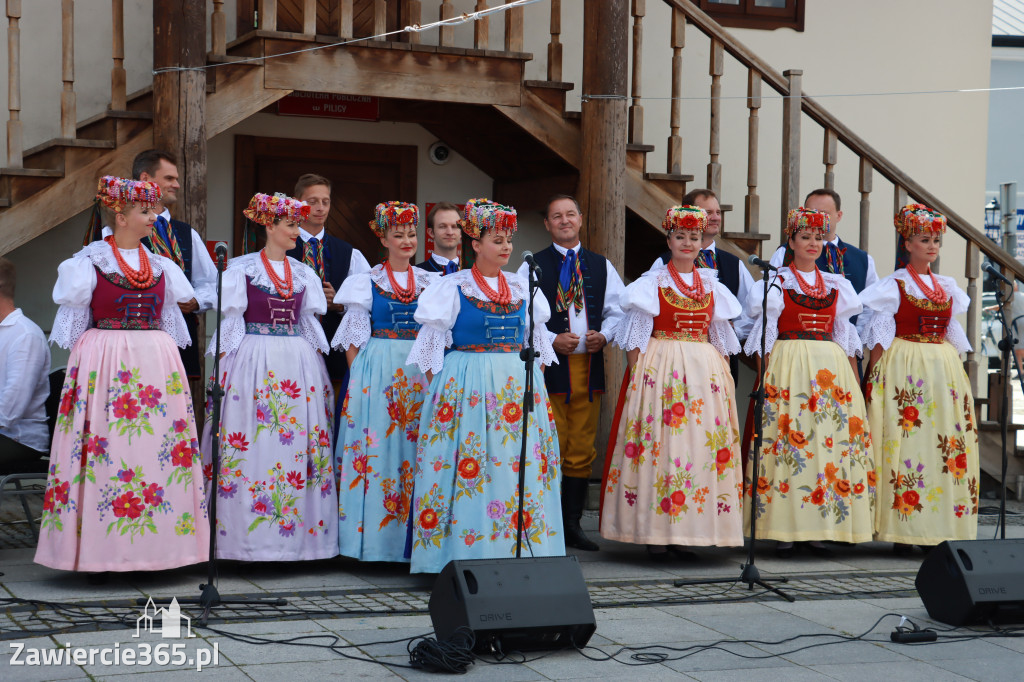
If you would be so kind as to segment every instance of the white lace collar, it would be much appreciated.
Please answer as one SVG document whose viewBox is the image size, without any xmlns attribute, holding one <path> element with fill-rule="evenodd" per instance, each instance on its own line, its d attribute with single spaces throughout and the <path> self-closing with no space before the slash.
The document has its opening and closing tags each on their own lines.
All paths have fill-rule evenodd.
<svg viewBox="0 0 1024 682">
<path fill-rule="evenodd" d="M 260 251 L 233 258 L 228 265 L 228 269 L 242 269 L 246 277 L 250 279 L 253 285 L 265 289 L 273 289 L 274 285 L 265 269 L 260 256 Z M 286 256 L 292 268 L 294 292 L 301 292 L 308 286 L 316 286 L 320 284 L 320 280 L 310 268 L 292 257 Z"/>
<path fill-rule="evenodd" d="M 803 273 L 799 274 L 788 266 L 779 267 L 778 275 L 782 282 L 775 282 L 775 277 L 770 277 L 771 282 L 780 284 L 783 289 L 794 290 L 800 290 L 797 280 Z M 821 271 L 827 293 L 835 289 L 838 289 L 841 281 L 845 281 L 845 277 L 842 275 Z M 809 283 L 805 278 L 805 282 L 813 285 L 813 278 Z"/>
<path fill-rule="evenodd" d="M 466 269 L 447 275 L 443 279 L 456 284 L 465 296 L 481 300 L 490 300 L 479 288 L 472 275 L 472 269 Z M 511 302 L 517 303 L 526 299 L 528 292 L 525 280 L 514 273 L 502 271 L 508 283 L 512 297 Z"/>
<path fill-rule="evenodd" d="M 372 267 L 369 273 L 371 281 L 384 291 L 391 293 L 395 293 L 382 263 Z M 415 279 L 417 296 L 439 275 L 436 273 L 429 273 L 410 264 L 409 271 Z"/>
<path fill-rule="evenodd" d="M 105 240 L 97 240 L 86 245 L 74 257 L 79 258 L 87 258 L 105 274 L 124 275 L 117 263 L 111 246 Z M 146 251 L 154 276 L 162 275 L 166 263 L 171 262 L 162 256 Z M 127 254 L 131 250 L 120 250 Z"/>
<path fill-rule="evenodd" d="M 659 288 L 673 288 L 673 281 L 668 269 L 668 263 L 662 263 L 660 268 L 652 273 L 656 276 Z M 696 271 L 699 275 L 706 289 L 711 289 L 719 279 L 717 270 L 710 268 L 697 268 Z"/>
<path fill-rule="evenodd" d="M 915 283 L 912 276 L 906 268 L 902 268 L 895 271 L 892 276 L 896 279 L 902 280 L 907 284 L 913 285 L 915 291 L 920 291 L 919 287 Z M 955 279 L 938 273 L 933 273 L 936 279 L 942 287 L 948 291 L 950 290 L 950 285 L 955 285 Z M 930 284 L 931 277 L 925 275 L 919 275 L 926 284 Z"/>
</svg>

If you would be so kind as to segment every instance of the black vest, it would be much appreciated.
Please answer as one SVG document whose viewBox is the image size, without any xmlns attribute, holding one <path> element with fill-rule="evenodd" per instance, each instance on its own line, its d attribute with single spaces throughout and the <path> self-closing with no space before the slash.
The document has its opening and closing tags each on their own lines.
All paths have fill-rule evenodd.
<svg viewBox="0 0 1024 682">
<path fill-rule="evenodd" d="M 352 257 L 353 247 L 347 242 L 325 232 L 323 240 L 324 248 L 324 277 L 333 287 L 337 291 L 348 275 Z M 338 350 L 332 349 L 325 359 L 329 375 L 332 381 L 341 381 L 348 369 L 344 349 Z M 342 315 L 336 312 L 329 311 L 321 317 L 320 321 L 329 344 L 341 322 Z M 288 251 L 287 255 L 303 263 L 303 252 L 305 243 L 299 238 L 297 247 Z"/>
<path fill-rule="evenodd" d="M 415 267 L 419 268 L 428 272 L 432 272 L 434 273 L 443 271 L 443 268 L 437 264 L 437 262 L 432 258 L 428 258 L 427 260 L 421 263 L 415 265 Z"/>
<path fill-rule="evenodd" d="M 719 281 L 728 288 L 734 296 L 739 296 L 739 286 L 740 280 L 738 268 L 742 265 L 739 258 L 731 253 L 717 248 L 716 244 L 715 256 L 718 264 L 718 269 L 717 269 Z M 662 262 L 666 264 L 671 260 L 671 252 L 664 252 L 661 257 Z"/>
<path fill-rule="evenodd" d="M 179 351 L 187 376 L 193 378 L 200 378 L 200 358 L 202 354 L 198 341 L 198 313 L 183 314 L 191 341 L 189 346 Z M 190 225 L 172 218 L 170 222 L 170 228 L 173 232 L 183 259 L 183 271 L 187 279 L 192 283 L 193 254 L 192 229 Z M 142 238 L 141 243 L 152 252 L 154 251 L 150 238 Z"/>
<path fill-rule="evenodd" d="M 606 258 L 581 247 L 578 252 L 583 276 L 584 299 L 588 330 L 600 331 L 603 321 L 603 311 L 607 280 Z M 543 274 L 540 287 L 551 308 L 551 316 L 546 326 L 550 332 L 557 334 L 569 331 L 569 311 L 555 312 L 557 288 L 563 257 L 553 245 L 535 255 L 536 262 L 541 267 Z M 566 394 L 565 402 L 569 403 L 571 392 L 567 356 L 556 353 L 559 362 L 545 370 L 545 384 L 550 394 Z M 588 387 L 590 401 L 594 392 L 603 392 L 605 388 L 603 350 L 590 356 L 590 367 Z"/>
</svg>

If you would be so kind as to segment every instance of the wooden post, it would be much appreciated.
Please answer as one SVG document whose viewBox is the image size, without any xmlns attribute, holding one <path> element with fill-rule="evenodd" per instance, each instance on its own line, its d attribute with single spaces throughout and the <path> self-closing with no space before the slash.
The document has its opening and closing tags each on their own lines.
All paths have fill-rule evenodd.
<svg viewBox="0 0 1024 682">
<path fill-rule="evenodd" d="M 759 197 L 757 193 L 758 175 L 759 110 L 761 106 L 761 91 L 762 79 L 760 73 L 752 69 L 748 69 L 748 83 L 747 104 L 749 112 L 748 119 L 748 143 L 747 194 L 745 198 L 745 214 L 744 231 L 749 234 L 759 232 Z"/>
<path fill-rule="evenodd" d="M 483 17 L 474 22 L 474 47 L 478 49 L 488 50 L 489 42 L 489 17 Z M 479 12 L 488 9 L 487 0 L 477 0 L 475 7 L 475 11 Z"/>
<path fill-rule="evenodd" d="M 683 66 L 682 53 L 685 43 L 686 15 L 678 9 L 673 9 L 670 44 L 673 52 L 671 67 L 671 93 L 672 99 L 670 107 L 670 134 L 668 141 L 667 173 L 682 174 L 682 138 L 680 134 L 681 120 L 681 107 Z"/>
<path fill-rule="evenodd" d="M 110 109 L 115 111 L 126 110 L 126 72 L 124 66 L 124 11 L 123 0 L 112 0 L 112 53 L 113 65 L 111 73 L 111 100 Z"/>
<path fill-rule="evenodd" d="M 307 35 L 316 35 L 317 31 L 317 0 L 304 0 L 303 9 L 303 33 Z"/>
<path fill-rule="evenodd" d="M 800 173 L 800 141 L 802 77 L 802 70 L 788 70 L 783 73 L 788 81 L 788 91 L 783 103 L 782 157 L 781 180 L 781 212 L 780 227 L 786 225 L 788 211 L 800 205 L 799 187 Z"/>
<path fill-rule="evenodd" d="M 548 46 L 547 63 L 547 80 L 554 82 L 561 82 L 563 77 L 562 63 L 563 59 L 563 47 L 560 42 L 561 26 L 561 0 L 551 0 L 550 27 L 550 41 Z"/>
<path fill-rule="evenodd" d="M 420 25 L 422 21 L 422 9 L 421 0 L 406 0 L 405 5 L 405 10 L 403 14 L 405 25 L 416 26 Z M 422 34 L 417 31 L 411 31 L 405 34 L 407 43 L 418 44 L 422 42 Z"/>
<path fill-rule="evenodd" d="M 633 27 L 631 86 L 632 101 L 628 111 L 628 142 L 632 144 L 643 144 L 643 137 L 644 111 L 641 103 L 642 91 L 642 59 L 643 37 L 643 19 L 645 15 L 645 0 L 633 0 L 632 5 Z"/>
<path fill-rule="evenodd" d="M 967 323 L 966 331 L 967 337 L 974 349 L 978 348 L 978 302 L 980 298 L 980 293 L 978 287 L 978 279 L 980 274 L 979 253 L 978 246 L 973 241 L 967 240 L 966 247 L 965 276 L 967 280 L 966 293 L 970 301 L 966 319 Z M 978 396 L 979 366 L 976 352 L 972 350 L 966 354 L 965 369 L 968 375 L 973 395 Z"/>
<path fill-rule="evenodd" d="M 859 209 L 860 214 L 859 235 L 859 244 L 860 248 L 866 251 L 868 249 L 870 229 L 870 194 L 872 190 L 873 172 L 873 164 L 867 159 L 862 157 L 860 160 L 859 180 L 858 189 L 861 195 Z"/>
<path fill-rule="evenodd" d="M 826 128 L 824 133 L 823 154 L 823 162 L 825 166 L 824 181 L 824 187 L 828 189 L 834 189 L 835 181 L 834 167 L 837 162 L 838 151 L 837 150 L 837 136 L 834 130 Z"/>
<path fill-rule="evenodd" d="M 21 0 L 7 0 L 6 9 L 9 24 L 7 33 L 8 45 L 8 97 L 9 119 L 7 123 L 7 167 L 20 169 L 23 165 L 23 126 L 20 116 L 21 105 L 20 98 L 20 19 L 22 15 L 22 9 Z"/>
<path fill-rule="evenodd" d="M 272 31 L 277 31 L 277 0 L 260 0 L 259 6 L 258 23 L 257 27 L 259 30 Z"/>
<path fill-rule="evenodd" d="M 373 33 L 378 36 L 386 32 L 387 2 L 386 0 L 374 0 L 373 4 L 374 10 Z"/>
<path fill-rule="evenodd" d="M 517 8 L 505 11 L 505 51 L 510 52 L 523 52 L 524 23 L 524 10 L 522 6 Z M 505 0 L 505 4 L 510 4 L 515 0 Z"/>
<path fill-rule="evenodd" d="M 710 98 L 709 162 L 707 169 L 707 187 L 717 194 L 721 193 L 721 165 L 719 161 L 720 149 L 720 133 L 721 115 L 720 111 L 721 99 L 721 79 L 724 67 L 724 52 L 722 42 L 712 39 L 710 49 L 709 73 L 711 77 Z"/>
<path fill-rule="evenodd" d="M 213 0 L 213 11 L 211 17 L 211 32 L 212 36 L 211 51 L 214 56 L 224 56 L 226 53 L 226 18 L 223 8 L 224 0 Z"/>
<path fill-rule="evenodd" d="M 442 26 L 439 30 L 439 46 L 452 46 L 454 43 L 454 26 Z M 439 12 L 439 16 L 440 20 L 446 20 L 455 17 L 455 7 L 450 0 L 443 0 Z"/>
<path fill-rule="evenodd" d="M 61 96 L 61 138 L 72 139 L 77 137 L 76 126 L 77 122 L 76 103 L 76 95 L 74 89 L 74 0 L 62 0 L 62 70 L 63 90 Z"/>
<path fill-rule="evenodd" d="M 627 3 L 602 0 L 584 0 L 584 16 L 583 93 L 609 95 L 599 99 L 584 99 L 582 106 L 582 139 L 579 197 L 584 217 L 582 240 L 587 247 L 605 256 L 622 276 L 624 266 L 625 250 L 625 200 L 628 44 L 629 9 Z M 615 391 L 609 390 L 603 402 L 597 447 L 599 455 L 593 471 L 600 472 L 614 408 Z M 606 383 L 610 387 L 618 386 L 624 367 L 622 352 L 605 352 Z"/>
<path fill-rule="evenodd" d="M 350 39 L 354 36 L 353 29 L 353 0 L 339 0 L 338 13 L 338 36 L 342 39 Z"/>
<path fill-rule="evenodd" d="M 894 194 L 893 215 L 899 212 L 908 202 L 908 197 L 906 189 L 899 185 L 894 185 Z"/>
</svg>

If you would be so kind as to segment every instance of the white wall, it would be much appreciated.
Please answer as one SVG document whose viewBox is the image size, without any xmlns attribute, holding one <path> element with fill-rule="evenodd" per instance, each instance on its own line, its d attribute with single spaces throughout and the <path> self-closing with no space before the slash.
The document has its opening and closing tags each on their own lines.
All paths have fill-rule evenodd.
<svg viewBox="0 0 1024 682">
<path fill-rule="evenodd" d="M 990 94 L 986 181 L 986 190 L 989 197 L 998 196 L 1000 183 L 1008 182 L 1018 182 L 1018 208 L 1024 208 L 1024 127 L 1021 122 L 1024 111 L 1024 89 L 1023 90 L 994 91 Z M 997 47 L 992 49 L 991 76 L 991 88 L 1024 86 L 1024 48 Z"/>
</svg>

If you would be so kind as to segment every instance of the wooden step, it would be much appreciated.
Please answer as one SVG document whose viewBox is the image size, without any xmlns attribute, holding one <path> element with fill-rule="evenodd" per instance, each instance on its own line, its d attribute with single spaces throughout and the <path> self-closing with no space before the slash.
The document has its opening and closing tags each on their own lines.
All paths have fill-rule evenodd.
<svg viewBox="0 0 1024 682">
<path fill-rule="evenodd" d="M 661 173 L 644 173 L 644 177 L 647 181 L 651 182 L 679 200 L 686 194 L 687 188 L 687 184 L 694 180 L 694 176 L 685 174 Z"/>
<path fill-rule="evenodd" d="M 772 235 L 765 233 L 751 233 L 740 231 L 722 231 L 722 237 L 731 240 L 746 240 L 765 241 L 773 239 Z"/>
<path fill-rule="evenodd" d="M 582 116 L 582 112 L 578 111 L 563 111 L 563 117 L 568 120 L 573 121 L 581 121 Z"/>
<path fill-rule="evenodd" d="M 0 175 L 5 176 L 40 178 L 61 178 L 64 174 L 61 170 L 51 169 L 29 168 L 0 168 Z"/>
<path fill-rule="evenodd" d="M 534 91 L 541 99 L 560 112 L 565 110 L 565 103 L 566 93 L 572 90 L 574 86 L 572 83 L 553 81 L 525 80 L 524 86 Z"/>
<path fill-rule="evenodd" d="M 112 140 L 75 139 L 57 138 L 31 148 L 25 152 L 24 164 L 26 168 L 59 170 L 63 175 L 91 162 L 116 146 Z"/>
</svg>

